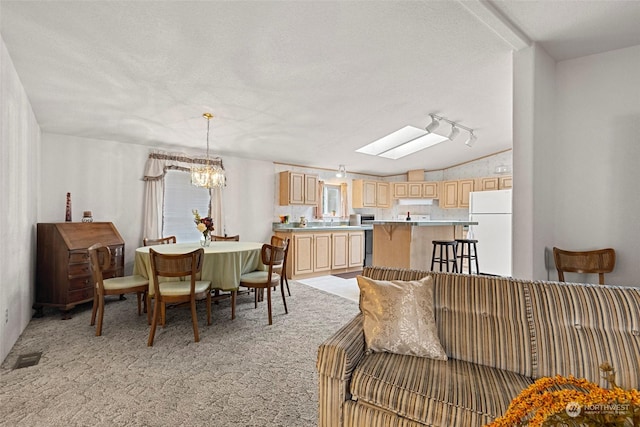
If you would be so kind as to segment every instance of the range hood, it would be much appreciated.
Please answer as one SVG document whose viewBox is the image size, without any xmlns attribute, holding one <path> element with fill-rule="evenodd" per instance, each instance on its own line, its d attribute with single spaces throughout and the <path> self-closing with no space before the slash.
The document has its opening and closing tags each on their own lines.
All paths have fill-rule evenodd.
<svg viewBox="0 0 640 427">
<path fill-rule="evenodd" d="M 401 199 L 403 198 L 399 199 L 398 200 L 398 204 L 401 205 L 432 205 L 434 199 L 418 198 L 407 198 Z"/>
</svg>

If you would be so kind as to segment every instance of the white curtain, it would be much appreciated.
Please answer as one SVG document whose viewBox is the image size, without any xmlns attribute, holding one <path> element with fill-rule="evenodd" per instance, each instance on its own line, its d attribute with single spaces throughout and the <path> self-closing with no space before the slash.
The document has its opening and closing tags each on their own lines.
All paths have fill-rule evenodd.
<svg viewBox="0 0 640 427">
<path fill-rule="evenodd" d="M 145 182 L 143 218 L 143 237 L 155 239 L 162 237 L 162 223 L 164 196 L 164 176 L 166 171 L 170 169 L 189 171 L 194 164 L 204 164 L 208 159 L 191 157 L 181 153 L 174 153 L 158 151 L 154 151 L 150 153 L 146 164 L 143 178 Z M 215 188 L 210 190 L 210 203 L 208 215 L 213 219 L 216 230 L 224 231 L 224 210 L 222 204 L 222 188 Z M 210 158 L 209 163 L 219 166 L 224 169 L 220 158 Z"/>
</svg>

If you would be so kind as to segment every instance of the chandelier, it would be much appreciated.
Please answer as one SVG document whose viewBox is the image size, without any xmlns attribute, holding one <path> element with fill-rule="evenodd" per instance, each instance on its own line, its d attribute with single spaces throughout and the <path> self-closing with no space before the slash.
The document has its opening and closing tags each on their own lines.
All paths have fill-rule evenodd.
<svg viewBox="0 0 640 427">
<path fill-rule="evenodd" d="M 214 116 L 209 113 L 204 113 L 203 116 L 207 121 L 206 159 L 204 165 L 193 166 L 191 170 L 191 183 L 196 186 L 210 189 L 217 187 L 221 187 L 225 185 L 226 179 L 224 169 L 219 165 L 220 161 L 213 164 L 209 156 L 209 138 L 210 120 Z"/>
</svg>

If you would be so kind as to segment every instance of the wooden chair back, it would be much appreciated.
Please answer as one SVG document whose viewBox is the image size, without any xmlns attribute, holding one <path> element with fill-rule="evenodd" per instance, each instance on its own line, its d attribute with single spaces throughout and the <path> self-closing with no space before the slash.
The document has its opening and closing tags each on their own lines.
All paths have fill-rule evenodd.
<svg viewBox="0 0 640 427">
<path fill-rule="evenodd" d="M 149 251 L 151 267 L 153 276 L 154 291 L 155 295 L 159 295 L 159 277 L 183 277 L 190 276 L 191 286 L 191 293 L 194 294 L 195 288 L 196 277 L 201 270 L 204 257 L 204 249 L 200 248 L 188 253 L 182 254 L 163 254 L 156 251 L 151 247 Z"/>
<path fill-rule="evenodd" d="M 211 237 L 212 241 L 239 241 L 239 235 L 229 236 L 224 236 L 212 235 Z"/>
<path fill-rule="evenodd" d="M 268 278 L 265 284 L 270 284 L 271 282 L 273 271 L 274 269 L 283 265 L 286 246 L 276 246 L 268 244 L 263 244 L 261 251 L 261 257 L 263 265 L 268 268 Z"/>
<path fill-rule="evenodd" d="M 270 244 L 273 246 L 276 246 L 284 248 L 284 255 L 283 259 L 282 264 L 283 269 L 286 268 L 286 264 L 290 240 L 289 238 L 282 238 L 278 236 L 273 235 L 270 240 Z"/>
<path fill-rule="evenodd" d="M 109 269 L 111 265 L 111 252 L 108 246 L 105 246 L 100 243 L 96 243 L 88 248 L 90 259 L 91 269 L 94 281 L 94 290 L 96 285 L 99 289 L 100 294 L 104 293 L 103 272 Z"/>
<path fill-rule="evenodd" d="M 554 247 L 553 252 L 555 264 L 558 273 L 559 281 L 565 282 L 564 272 L 583 273 L 593 273 L 599 275 L 599 284 L 604 284 L 604 274 L 613 271 L 616 257 L 614 249 L 609 248 L 587 251 L 570 251 L 564 250 Z"/>
<path fill-rule="evenodd" d="M 157 239 L 152 239 L 144 238 L 143 241 L 143 245 L 145 246 L 149 246 L 163 244 L 174 244 L 178 241 L 177 240 L 175 236 L 167 236 L 169 237 L 165 237 Z"/>
</svg>

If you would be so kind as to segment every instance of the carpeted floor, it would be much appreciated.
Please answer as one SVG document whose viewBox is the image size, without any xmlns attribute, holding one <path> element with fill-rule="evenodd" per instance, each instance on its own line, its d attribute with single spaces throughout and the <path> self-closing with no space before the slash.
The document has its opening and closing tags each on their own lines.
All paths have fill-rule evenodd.
<svg viewBox="0 0 640 427">
<path fill-rule="evenodd" d="M 199 306 L 200 343 L 194 343 L 189 310 L 181 308 L 168 310 L 166 329 L 158 328 L 153 348 L 147 347 L 148 327 L 145 315 L 137 317 L 135 296 L 123 301 L 111 300 L 107 303 L 102 337 L 96 337 L 94 327 L 89 326 L 90 304 L 76 309 L 72 319 L 63 321 L 55 311 L 47 311 L 47 317 L 32 320 L 0 368 L 0 426 L 284 426 L 288 427 L 317 425 L 317 377 L 315 366 L 318 345 L 359 312 L 355 302 L 291 281 L 292 297 L 287 298 L 290 313 L 285 316 L 279 291 L 274 297 L 274 325 L 267 325 L 266 301 L 254 309 L 252 296 L 245 295 L 238 298 L 236 319 L 231 322 L 229 300 L 213 306 L 213 324 L 207 327 L 204 304 Z M 38 365 L 19 369 L 12 369 L 20 354 L 43 352 Z"/>
</svg>

